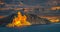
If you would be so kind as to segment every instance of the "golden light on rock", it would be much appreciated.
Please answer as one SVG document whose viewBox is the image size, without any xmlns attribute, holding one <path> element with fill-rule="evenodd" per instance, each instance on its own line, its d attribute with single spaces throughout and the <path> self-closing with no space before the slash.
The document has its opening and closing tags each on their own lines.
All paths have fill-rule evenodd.
<svg viewBox="0 0 60 32">
<path fill-rule="evenodd" d="M 22 15 L 19 11 L 17 17 L 15 16 L 11 24 L 10 22 L 9 24 L 5 26 L 10 27 L 18 27 L 29 26 L 31 25 L 31 23 L 27 21 L 27 18 L 24 14 L 22 17 Z"/>
<path fill-rule="evenodd" d="M 60 22 L 60 18 L 59 20 L 60 16 L 41 16 L 41 18 L 46 18 L 47 19 L 52 23 L 56 23 Z"/>
<path fill-rule="evenodd" d="M 56 7 L 52 7 L 51 10 L 59 10 L 60 8 L 60 6 Z"/>
<path fill-rule="evenodd" d="M 51 22 L 59 22 L 59 19 L 50 19 Z"/>
</svg>

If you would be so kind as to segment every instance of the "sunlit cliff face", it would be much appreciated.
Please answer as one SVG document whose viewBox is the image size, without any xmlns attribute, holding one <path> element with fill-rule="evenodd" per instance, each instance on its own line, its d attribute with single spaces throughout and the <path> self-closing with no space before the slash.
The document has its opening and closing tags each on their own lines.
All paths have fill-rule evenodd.
<svg viewBox="0 0 60 32">
<path fill-rule="evenodd" d="M 40 17 L 45 18 L 51 21 L 51 23 L 55 23 L 60 22 L 60 18 L 59 20 L 58 16 L 42 16 Z"/>
<path fill-rule="evenodd" d="M 54 19 L 48 19 L 52 22 L 59 22 L 59 19 L 56 19 L 52 18 Z"/>
<path fill-rule="evenodd" d="M 56 7 L 52 7 L 51 10 L 59 10 L 60 8 L 60 6 Z"/>
<path fill-rule="evenodd" d="M 18 27 L 29 26 L 31 25 L 31 23 L 27 21 L 27 17 L 24 15 L 23 17 L 22 15 L 19 11 L 17 17 L 15 15 L 15 17 L 12 22 L 13 23 L 10 23 L 6 26 L 9 27 Z"/>
</svg>

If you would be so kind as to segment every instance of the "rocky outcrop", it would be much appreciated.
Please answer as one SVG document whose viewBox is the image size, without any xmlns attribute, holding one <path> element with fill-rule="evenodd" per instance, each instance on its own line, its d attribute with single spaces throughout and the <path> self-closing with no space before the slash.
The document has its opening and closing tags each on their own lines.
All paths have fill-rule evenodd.
<svg viewBox="0 0 60 32">
<path fill-rule="evenodd" d="M 7 25 L 8 23 L 12 22 L 13 17 L 15 16 L 12 15 L 10 15 L 3 18 L 0 18 L 0 27 L 3 26 Z"/>
<path fill-rule="evenodd" d="M 37 15 L 32 14 L 28 14 L 27 16 L 27 20 L 31 22 L 31 24 L 50 24 L 50 21 L 47 19 L 38 17 Z"/>
<path fill-rule="evenodd" d="M 50 21 L 46 19 L 38 17 L 37 15 L 31 14 L 26 14 L 27 18 L 27 22 L 28 20 L 31 24 L 35 25 L 36 24 L 50 24 Z M 5 26 L 7 24 L 12 22 L 14 16 L 18 14 L 13 14 L 11 15 L 10 15 L 0 19 L 0 26 Z"/>
</svg>

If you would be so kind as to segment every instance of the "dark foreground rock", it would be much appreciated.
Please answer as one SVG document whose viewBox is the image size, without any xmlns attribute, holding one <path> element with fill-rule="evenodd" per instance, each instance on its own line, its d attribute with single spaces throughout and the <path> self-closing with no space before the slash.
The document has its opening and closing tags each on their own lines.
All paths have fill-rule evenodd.
<svg viewBox="0 0 60 32">
<path fill-rule="evenodd" d="M 12 20 L 14 16 L 12 15 L 10 15 L 3 18 L 0 18 L 0 26 L 4 26 L 11 22 L 12 22 Z"/>
</svg>

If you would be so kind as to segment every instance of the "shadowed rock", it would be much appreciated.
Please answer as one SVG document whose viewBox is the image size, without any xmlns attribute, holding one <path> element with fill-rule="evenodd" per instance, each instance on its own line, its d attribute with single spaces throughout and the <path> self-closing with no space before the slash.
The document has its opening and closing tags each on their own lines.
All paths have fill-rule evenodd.
<svg viewBox="0 0 60 32">
<path fill-rule="evenodd" d="M 13 21 L 12 20 L 14 16 L 15 15 L 10 15 L 3 18 L 0 18 L 0 26 L 4 26 Z"/>
<path fill-rule="evenodd" d="M 50 21 L 47 19 L 38 17 L 37 15 L 32 14 L 28 14 L 27 16 L 27 20 L 31 22 L 33 24 L 50 24 Z"/>
</svg>

